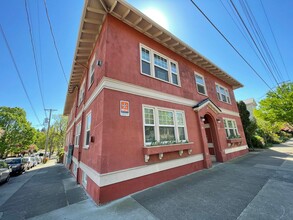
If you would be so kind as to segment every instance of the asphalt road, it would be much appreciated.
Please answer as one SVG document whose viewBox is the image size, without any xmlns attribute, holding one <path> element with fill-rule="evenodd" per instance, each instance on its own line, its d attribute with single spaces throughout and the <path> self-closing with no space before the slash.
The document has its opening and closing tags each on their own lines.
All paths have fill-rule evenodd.
<svg viewBox="0 0 293 220">
<path fill-rule="evenodd" d="M 73 179 L 65 168 L 57 165 L 33 171 L 12 179 L 9 184 L 0 185 L 0 219 L 32 219 L 36 220 L 65 219 L 168 219 L 217 219 L 221 220 L 238 219 L 242 220 L 251 219 L 269 220 L 282 219 L 293 219 L 293 140 L 264 151 L 254 152 L 226 163 L 219 164 L 210 169 L 201 171 L 148 189 L 102 206 L 97 206 L 87 197 L 82 188 L 75 184 Z M 5 189 L 10 189 L 11 193 L 5 193 Z"/>
</svg>

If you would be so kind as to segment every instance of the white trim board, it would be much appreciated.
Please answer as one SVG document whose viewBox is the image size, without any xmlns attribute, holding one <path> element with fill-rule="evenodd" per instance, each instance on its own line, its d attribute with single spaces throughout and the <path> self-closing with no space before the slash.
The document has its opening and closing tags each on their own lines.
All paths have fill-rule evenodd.
<svg viewBox="0 0 293 220">
<path fill-rule="evenodd" d="M 79 163 L 79 167 L 83 170 L 89 178 L 90 178 L 100 187 L 106 186 L 124 181 L 152 174 L 170 169 L 179 167 L 185 165 L 201 161 L 203 160 L 203 154 L 199 154 L 195 155 L 184 158 L 168 161 L 150 165 L 146 165 L 138 167 L 122 170 L 117 171 L 103 174 L 101 174 L 96 171 L 82 162 Z"/>
<path fill-rule="evenodd" d="M 243 146 L 236 147 L 225 149 L 225 154 L 229 154 L 235 152 L 247 149 L 249 147 L 247 145 L 243 145 Z"/>
<path fill-rule="evenodd" d="M 80 118 L 82 112 L 88 109 L 91 104 L 95 99 L 101 92 L 104 89 L 108 89 L 116 91 L 124 92 L 130 94 L 159 100 L 187 106 L 191 107 L 195 106 L 198 102 L 193 100 L 184 98 L 155 90 L 136 85 L 117 80 L 106 77 L 103 77 L 99 84 L 98 85 L 95 89 L 90 97 L 84 105 L 76 118 L 71 125 L 67 128 L 67 132 L 70 130 L 74 123 L 75 122 Z M 226 109 L 220 108 L 223 114 L 225 114 L 240 117 L 238 112 L 231 111 Z"/>
</svg>

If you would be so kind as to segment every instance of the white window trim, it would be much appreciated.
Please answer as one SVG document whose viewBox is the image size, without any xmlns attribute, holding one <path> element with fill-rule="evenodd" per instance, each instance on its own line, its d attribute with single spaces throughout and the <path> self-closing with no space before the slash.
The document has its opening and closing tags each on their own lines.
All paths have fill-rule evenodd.
<svg viewBox="0 0 293 220">
<path fill-rule="evenodd" d="M 90 141 L 90 136 L 89 139 L 89 144 L 87 145 L 86 146 L 86 141 L 87 131 L 91 131 L 91 125 L 92 119 L 91 110 L 86 116 L 85 121 L 84 125 L 85 123 L 84 132 L 85 130 L 84 137 L 84 144 L 83 148 L 88 149 L 89 147 Z M 87 119 L 90 114 L 91 119 L 90 123 L 89 128 L 90 129 L 86 130 L 87 126 Z M 90 135 L 91 137 L 91 132 Z"/>
<path fill-rule="evenodd" d="M 92 66 L 95 61 L 95 53 L 91 60 L 88 73 L 88 88 L 89 90 L 92 84 L 93 84 L 94 80 L 93 81 L 92 83 L 91 81 L 91 77 L 94 73 L 95 72 L 95 68 L 92 69 Z"/>
<path fill-rule="evenodd" d="M 85 93 L 85 80 L 83 80 L 83 81 L 80 88 L 78 102 L 78 106 L 81 104 L 84 99 Z"/>
<path fill-rule="evenodd" d="M 228 126 L 228 121 L 232 121 L 232 124 L 235 123 L 235 128 L 237 135 L 239 135 L 238 126 L 235 119 L 228 118 L 224 118 L 222 119 L 226 121 L 226 125 Z M 228 137 L 225 137 L 228 139 L 229 138 L 231 134 L 230 135 L 230 130 L 228 130 L 233 128 L 225 127 L 225 123 L 224 122 L 225 135 L 226 133 L 226 128 L 228 132 Z"/>
<path fill-rule="evenodd" d="M 85 189 L 87 186 L 87 175 L 83 169 L 82 174 L 82 184 L 84 187 Z"/>
<path fill-rule="evenodd" d="M 79 122 L 76 126 L 75 134 L 74 147 L 79 147 L 80 138 L 81 128 L 81 122 Z M 78 140 L 77 142 L 77 138 L 78 136 Z"/>
<path fill-rule="evenodd" d="M 196 85 L 197 92 L 202 95 L 208 96 L 206 85 L 205 81 L 205 77 L 202 75 L 196 72 L 194 72 L 194 76 Z M 203 93 L 199 92 L 197 85 L 198 84 L 204 87 L 205 93 Z M 198 76 L 202 78 L 204 83 L 204 84 L 197 83 L 196 78 L 196 76 Z"/>
<path fill-rule="evenodd" d="M 160 138 L 159 127 L 163 127 L 165 125 L 159 125 L 159 115 L 158 111 L 160 110 L 165 111 L 169 111 L 173 112 L 174 118 L 174 122 L 175 136 L 176 142 L 180 141 L 184 141 L 188 140 L 188 133 L 186 123 L 185 113 L 184 110 L 180 110 L 167 108 L 154 106 L 148 105 L 142 105 L 143 123 L 143 132 L 144 142 L 144 146 L 150 146 L 151 144 L 151 142 L 146 142 L 145 137 L 145 126 L 147 126 L 147 124 L 145 124 L 145 118 L 144 109 L 147 108 L 152 109 L 154 110 L 154 114 L 155 140 L 159 142 L 160 142 Z M 177 117 L 176 112 L 181 112 L 183 115 L 183 119 L 184 125 L 182 126 L 183 125 L 178 126 L 177 121 Z M 179 136 L 178 127 L 184 127 L 185 136 L 185 140 L 179 140 Z M 167 125 L 165 126 L 170 127 L 169 125 L 167 126 Z"/>
<path fill-rule="evenodd" d="M 163 82 L 168 83 L 175 86 L 181 87 L 181 82 L 180 78 L 178 62 L 177 62 L 162 54 L 140 43 L 140 48 L 139 46 L 140 52 L 140 59 L 139 57 L 140 65 L 140 71 L 142 75 L 150 77 Z M 150 61 L 143 60 L 146 62 L 150 63 L 150 75 L 146 74 L 142 72 L 142 66 L 141 62 L 142 58 L 142 51 L 141 53 L 142 48 L 143 48 L 149 51 L 150 59 Z M 166 81 L 162 79 L 155 77 L 155 66 L 157 66 L 160 68 L 162 68 L 168 71 L 168 75 L 169 81 Z M 166 69 L 155 64 L 154 61 L 154 54 L 155 54 L 167 60 L 168 64 L 168 69 Z M 177 73 L 173 73 L 177 75 L 178 85 L 173 83 L 172 80 L 172 74 L 171 63 L 175 64 L 177 68 Z"/>
<path fill-rule="evenodd" d="M 220 101 L 228 104 L 232 104 L 231 101 L 231 99 L 229 91 L 227 88 L 217 83 L 215 83 L 216 87 L 216 93 L 218 93 L 217 89 L 217 85 L 219 87 L 221 87 L 228 93 L 224 95 L 229 98 L 229 103 L 228 101 L 226 102 L 222 100 L 221 92 L 219 91 L 220 96 L 220 100 L 217 94 L 218 101 L 219 99 Z"/>
</svg>

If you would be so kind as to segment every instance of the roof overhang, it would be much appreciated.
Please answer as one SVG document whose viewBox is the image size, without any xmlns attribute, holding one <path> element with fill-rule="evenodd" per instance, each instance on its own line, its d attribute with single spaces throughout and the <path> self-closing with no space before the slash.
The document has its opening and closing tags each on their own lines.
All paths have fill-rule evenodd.
<svg viewBox="0 0 293 220">
<path fill-rule="evenodd" d="M 193 106 L 193 110 L 197 112 L 198 112 L 203 108 L 207 106 L 208 106 L 217 114 L 221 113 L 222 112 L 220 108 L 213 102 L 208 98 L 207 98 L 203 100 L 198 103 L 197 105 Z"/>
<path fill-rule="evenodd" d="M 123 0 L 85 0 L 84 9 L 81 20 L 77 42 L 68 89 L 64 111 L 65 115 L 69 114 L 74 101 L 74 97 L 73 93 L 75 88 L 79 86 L 85 69 L 88 65 L 88 61 L 100 32 L 107 14 L 110 14 L 120 20 L 164 46 L 204 69 L 213 75 L 230 85 L 235 89 L 242 87 L 244 86 L 209 60 L 197 52 L 172 34 L 160 26 L 144 14 Z"/>
</svg>

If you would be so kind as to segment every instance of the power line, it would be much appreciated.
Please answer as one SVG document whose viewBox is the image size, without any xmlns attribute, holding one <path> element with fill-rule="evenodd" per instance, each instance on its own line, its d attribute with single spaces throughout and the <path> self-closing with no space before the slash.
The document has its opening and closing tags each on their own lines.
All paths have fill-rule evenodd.
<svg viewBox="0 0 293 220">
<path fill-rule="evenodd" d="M 27 0 L 25 0 L 25 6 L 26 12 L 26 16 L 29 28 L 30 39 L 32 47 L 33 53 L 34 62 L 37 76 L 38 81 L 38 85 L 40 92 L 43 108 L 44 109 L 45 109 L 45 105 L 44 101 L 43 92 L 41 86 L 39 72 L 38 66 L 36 60 L 35 47 L 32 34 L 32 30 L 29 15 L 27 4 Z M 47 111 L 43 111 L 45 112 L 45 117 L 47 117 L 46 112 Z"/>
<path fill-rule="evenodd" d="M 39 124 L 41 124 L 41 123 L 38 117 L 31 101 L 26 89 L 23 81 L 17 66 L 10 47 L 4 32 L 2 28 L 2 27 L 1 23 L 0 26 L 1 32 L 5 42 L 7 48 L 9 52 L 10 56 L 12 60 L 18 76 L 25 93 L 28 100 L 35 116 L 38 121 Z"/>
<path fill-rule="evenodd" d="M 59 61 L 63 74 L 64 77 L 67 84 L 68 84 L 68 80 L 65 73 L 61 60 L 57 46 L 54 35 L 50 19 L 47 6 L 46 1 L 47 0 L 42 1 L 44 2 L 44 4 L 46 12 L 46 16 L 49 24 L 50 30 L 51 35 L 53 39 L 54 45 L 57 55 Z"/>
<path fill-rule="evenodd" d="M 224 35 L 214 24 L 207 16 L 197 5 L 193 0 L 190 0 L 192 3 L 200 12 L 209 22 L 217 31 L 225 40 L 234 50 L 244 61 L 253 71 L 264 83 L 270 90 L 272 90 L 270 86 L 267 83 L 260 75 L 251 65 L 240 53 L 234 46 Z"/>
<path fill-rule="evenodd" d="M 263 50 L 263 53 L 267 59 L 267 62 L 269 65 L 270 63 L 272 68 L 275 72 L 277 77 L 278 75 L 279 79 L 279 82 L 284 81 L 281 73 L 269 47 L 263 34 L 249 6 L 246 2 L 247 1 L 240 0 L 240 3 L 249 22 L 251 27 L 255 34 L 255 36 L 258 40 L 260 43 L 260 48 L 264 49 Z"/>
<path fill-rule="evenodd" d="M 283 57 L 281 53 L 276 39 L 273 31 L 268 17 L 265 9 L 263 5 L 262 0 L 260 0 L 261 4 L 263 10 L 267 21 L 269 25 L 270 30 L 272 35 L 277 48 L 279 54 L 284 67 L 286 73 L 289 80 L 290 80 L 290 77 L 288 73 L 286 65 L 285 65 Z"/>
<path fill-rule="evenodd" d="M 245 28 L 254 44 L 261 56 L 268 67 L 270 66 L 268 64 L 266 60 L 260 50 L 254 39 L 246 25 L 243 19 L 242 18 L 242 17 L 238 11 L 232 0 L 230 0 L 231 3 L 233 7 L 240 19 Z M 272 71 L 271 72 L 270 67 L 269 69 L 271 74 L 273 77 L 277 85 L 278 85 L 278 82 Z"/>
<path fill-rule="evenodd" d="M 220 0 L 221 3 L 224 8 L 229 15 L 236 26 L 240 32 L 247 42 L 250 47 L 254 53 L 258 58 L 263 67 L 268 71 L 269 71 L 268 67 L 266 66 L 264 62 L 259 55 L 256 50 L 253 46 L 251 42 L 245 35 L 244 31 L 246 30 L 241 30 L 241 29 L 239 25 L 234 19 L 232 15 L 222 1 L 223 0 Z M 230 8 L 234 14 L 236 17 L 237 15 L 230 4 L 228 4 Z M 236 18 L 237 20 L 237 17 Z"/>
</svg>

